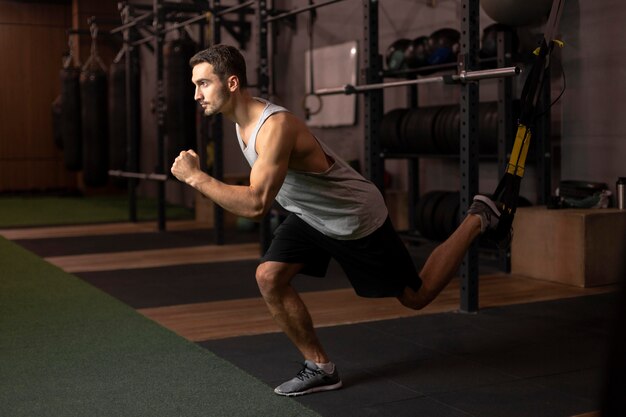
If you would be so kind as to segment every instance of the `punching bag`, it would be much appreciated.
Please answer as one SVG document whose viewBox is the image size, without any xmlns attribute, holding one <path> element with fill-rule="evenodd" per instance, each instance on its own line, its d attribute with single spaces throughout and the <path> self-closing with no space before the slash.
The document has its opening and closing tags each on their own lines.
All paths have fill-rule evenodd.
<svg viewBox="0 0 626 417">
<path fill-rule="evenodd" d="M 83 160 L 83 179 L 86 186 L 93 187 L 100 187 L 106 185 L 108 178 L 108 101 L 107 74 L 102 63 L 97 54 L 95 46 L 96 39 L 92 34 L 92 53 L 81 72 L 80 81 L 82 112 Z"/>
<path fill-rule="evenodd" d="M 62 96 L 60 93 L 55 99 L 52 104 L 51 109 L 52 118 L 53 142 L 57 149 L 62 150 L 63 148 L 62 121 L 62 106 L 63 108 Z"/>
<path fill-rule="evenodd" d="M 80 69 L 69 65 L 62 69 L 60 74 L 61 82 L 61 98 L 62 104 L 60 120 L 61 124 L 61 131 L 64 165 L 70 171 L 78 171 L 82 169 L 82 137 L 81 118 Z"/>
<path fill-rule="evenodd" d="M 182 150 L 196 149 L 196 111 L 197 107 L 194 97 L 195 88 L 191 81 L 192 71 L 189 61 L 196 51 L 196 44 L 183 31 L 181 38 L 167 42 L 164 46 L 165 81 L 166 97 L 166 110 L 167 156 L 166 166 L 170 165 Z"/>
<path fill-rule="evenodd" d="M 123 171 L 127 170 L 126 160 L 127 162 L 128 142 L 127 136 L 128 114 L 126 103 L 126 62 L 123 56 L 119 61 L 114 61 L 109 68 L 109 169 Z M 126 184 L 125 178 L 111 178 L 112 182 L 116 185 L 121 187 Z"/>
</svg>

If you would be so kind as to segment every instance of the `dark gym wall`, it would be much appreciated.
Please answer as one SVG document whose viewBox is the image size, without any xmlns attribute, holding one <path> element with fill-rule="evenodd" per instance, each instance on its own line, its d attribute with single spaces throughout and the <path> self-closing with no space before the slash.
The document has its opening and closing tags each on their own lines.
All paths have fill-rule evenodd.
<svg viewBox="0 0 626 417">
<path fill-rule="evenodd" d="M 60 91 L 59 72 L 62 66 L 62 54 L 67 48 L 66 30 L 71 24 L 71 7 L 69 3 L 65 4 L 28 3 L 12 1 L 0 1 L 0 50 L 3 54 L 0 72 L 0 192 L 62 188 L 75 186 L 77 176 L 64 170 L 61 152 L 55 148 L 52 137 L 51 104 Z"/>
<path fill-rule="evenodd" d="M 567 0 L 561 24 L 566 45 L 562 52 L 567 78 L 567 89 L 563 102 L 562 176 L 567 179 L 581 179 L 608 183 L 614 192 L 617 177 L 626 175 L 626 121 L 623 104 L 626 80 L 624 71 L 626 46 L 626 33 L 624 25 L 626 18 L 626 3 L 620 0 L 612 0 L 597 2 L 586 0 Z"/>
</svg>

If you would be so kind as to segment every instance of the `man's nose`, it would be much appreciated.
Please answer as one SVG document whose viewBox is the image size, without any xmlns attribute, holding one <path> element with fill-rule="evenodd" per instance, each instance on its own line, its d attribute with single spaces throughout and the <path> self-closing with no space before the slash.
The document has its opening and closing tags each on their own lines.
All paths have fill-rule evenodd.
<svg viewBox="0 0 626 417">
<path fill-rule="evenodd" d="M 194 99 L 197 101 L 201 101 L 202 97 L 202 96 L 198 87 L 196 87 L 195 90 L 194 95 Z"/>
</svg>

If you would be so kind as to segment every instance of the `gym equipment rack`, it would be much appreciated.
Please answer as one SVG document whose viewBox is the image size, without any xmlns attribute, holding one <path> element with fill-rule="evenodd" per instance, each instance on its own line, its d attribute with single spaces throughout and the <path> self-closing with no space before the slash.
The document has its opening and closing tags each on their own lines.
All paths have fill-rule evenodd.
<svg viewBox="0 0 626 417">
<path fill-rule="evenodd" d="M 243 49 L 250 37 L 250 25 L 244 18 L 255 1 L 251 0 L 228 7 L 222 7 L 219 0 L 210 2 L 178 3 L 161 0 L 153 0 L 153 4 L 135 4 L 125 1 L 118 4 L 122 20 L 122 25 L 113 29 L 110 33 L 122 32 L 126 67 L 126 92 L 136 91 L 138 87 L 135 80 L 130 76 L 132 67 L 139 65 L 138 46 L 144 45 L 154 54 L 156 79 L 155 98 L 157 161 L 154 173 L 149 175 L 138 173 L 140 127 L 139 122 L 140 117 L 139 96 L 127 93 L 126 98 L 128 111 L 127 128 L 127 170 L 129 201 L 129 221 L 137 222 L 136 191 L 137 179 L 158 179 L 157 190 L 158 230 L 162 231 L 166 229 L 165 197 L 165 181 L 162 179 L 167 177 L 165 163 L 165 126 L 164 57 L 163 48 L 166 33 L 194 24 L 201 25 L 200 47 L 204 47 L 205 39 L 203 28 L 207 20 L 207 13 L 210 13 L 213 43 L 219 42 L 222 27 L 226 28 L 235 38 Z M 223 137 L 221 115 L 211 119 L 211 136 L 214 142 L 215 152 L 212 175 L 219 180 L 223 180 Z M 215 205 L 214 218 L 215 242 L 219 245 L 224 244 L 224 216 L 222 207 Z M 199 149 L 201 164 L 206 170 L 206 137 L 200 137 L 202 144 Z M 170 12 L 200 14 L 191 18 L 181 18 L 177 16 L 171 16 Z M 238 14 L 238 20 L 228 21 L 222 17 L 228 14 Z M 148 32 L 147 36 L 139 38 L 140 31 Z M 175 24 L 166 26 L 166 22 Z M 151 24 L 146 23 L 152 19 Z"/>
<path fill-rule="evenodd" d="M 461 121 L 459 162 L 461 182 L 460 187 L 461 204 L 460 215 L 464 217 L 474 197 L 478 192 L 478 166 L 479 162 L 478 141 L 478 98 L 479 88 L 477 83 L 461 83 L 460 106 Z M 384 105 L 382 89 L 371 89 L 364 92 L 364 143 L 365 175 L 382 190 L 384 186 L 384 160 L 389 157 L 382 152 L 379 127 L 383 118 Z M 379 51 L 379 0 L 363 0 L 363 67 L 361 85 L 383 84 L 383 78 L 391 76 L 383 71 L 382 57 Z M 461 49 L 457 69 L 470 72 L 479 70 L 478 56 L 479 44 L 479 0 L 461 0 Z M 512 83 L 511 78 L 500 78 L 498 82 L 498 165 L 504 170 L 507 158 L 513 143 L 511 107 Z M 271 17 L 265 0 L 260 0 L 258 4 L 259 50 L 259 85 L 267 87 L 269 83 L 267 45 L 268 22 L 341 1 L 324 1 Z M 460 310 L 467 313 L 478 312 L 478 245 L 474 243 L 464 258 L 460 270 L 461 279 Z M 550 194 L 550 143 L 547 129 L 550 123 L 548 111 L 540 123 L 536 156 L 538 185 L 538 203 L 545 202 Z M 415 228 L 415 219 L 412 211 L 419 197 L 418 180 L 419 156 L 406 156 L 397 156 L 409 159 L 409 199 L 410 227 Z M 510 34 L 502 32 L 498 34 L 497 68 L 510 67 Z M 417 91 L 413 86 L 408 94 L 411 107 L 417 107 Z M 414 77 L 419 71 L 436 69 L 433 67 L 395 75 L 406 78 Z M 544 100 L 549 104 L 549 83 L 545 83 Z M 509 271 L 509 251 L 503 255 L 506 270 Z M 455 68 L 453 63 L 447 68 Z"/>
</svg>

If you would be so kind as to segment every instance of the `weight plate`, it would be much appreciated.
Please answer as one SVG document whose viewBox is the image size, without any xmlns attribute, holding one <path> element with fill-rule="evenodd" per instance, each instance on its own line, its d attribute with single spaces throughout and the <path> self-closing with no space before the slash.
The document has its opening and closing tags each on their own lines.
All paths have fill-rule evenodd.
<svg viewBox="0 0 626 417">
<path fill-rule="evenodd" d="M 399 151 L 401 145 L 400 134 L 400 128 L 403 118 L 407 112 L 407 109 L 400 108 L 392 110 L 384 115 L 380 127 L 380 134 L 383 147 L 389 151 Z"/>
<path fill-rule="evenodd" d="M 460 204 L 460 193 L 456 191 L 449 194 L 440 205 L 440 210 L 444 212 L 442 224 L 441 239 L 444 240 L 448 238 L 458 226 L 458 216 Z"/>
<path fill-rule="evenodd" d="M 424 204 L 422 215 L 422 230 L 420 230 L 423 236 L 429 239 L 436 239 L 435 228 L 435 214 L 441 200 L 445 197 L 446 193 L 445 191 L 432 191 L 428 193 L 427 201 Z"/>
<path fill-rule="evenodd" d="M 417 152 L 417 153 L 421 152 L 420 146 L 421 138 L 419 137 L 418 126 L 420 115 L 420 109 L 409 109 L 409 110 L 405 118 L 405 122 L 403 124 L 403 128 L 402 133 L 403 141 L 408 153 Z"/>
</svg>

